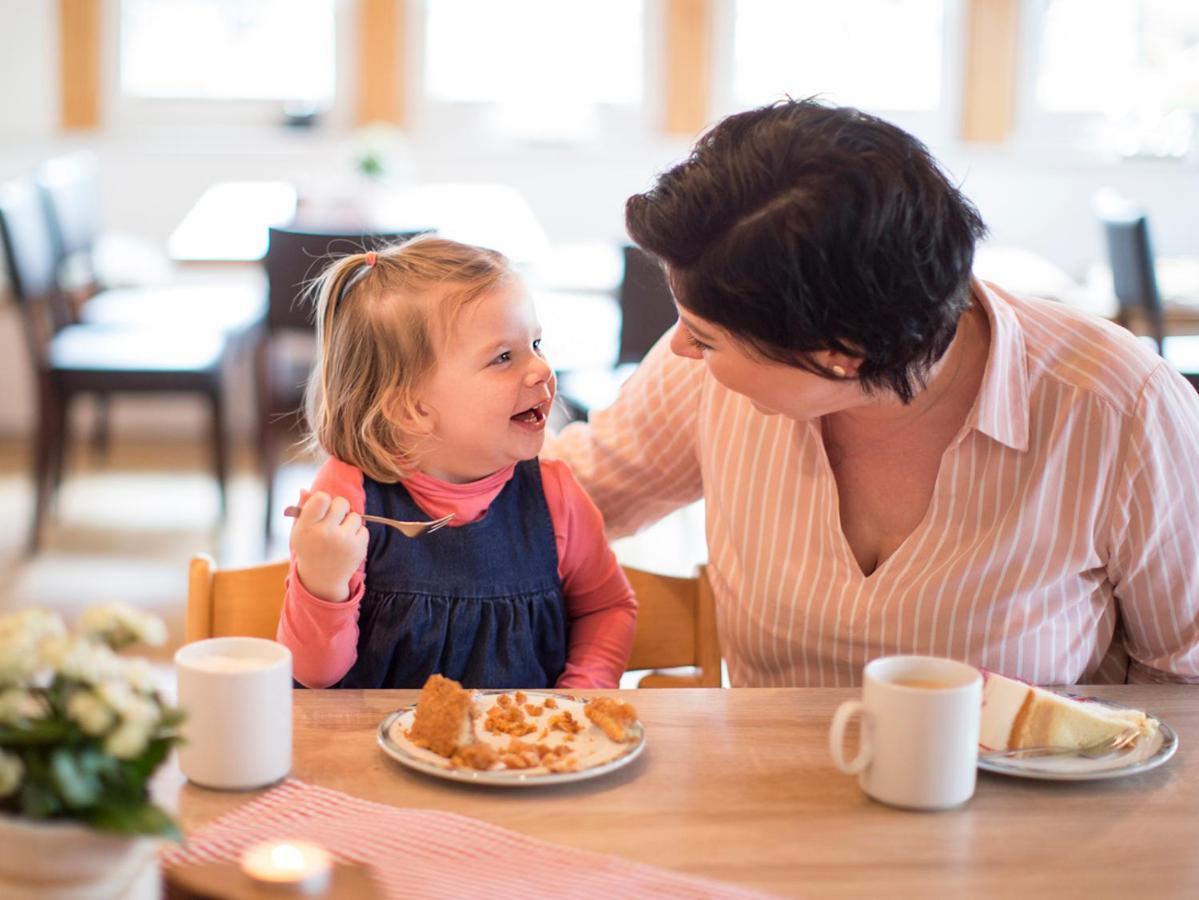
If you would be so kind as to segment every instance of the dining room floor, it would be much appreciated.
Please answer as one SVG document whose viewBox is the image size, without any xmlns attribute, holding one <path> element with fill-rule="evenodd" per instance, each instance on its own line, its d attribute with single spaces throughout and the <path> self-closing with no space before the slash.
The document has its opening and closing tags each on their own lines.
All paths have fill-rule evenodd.
<svg viewBox="0 0 1199 900">
<path fill-rule="evenodd" d="M 69 620 L 89 605 L 118 599 L 163 617 L 170 635 L 165 647 L 147 650 L 145 656 L 166 664 L 183 640 L 188 562 L 196 552 L 210 553 L 221 567 L 243 566 L 287 555 L 287 522 L 280 516 L 268 543 L 263 534 L 263 488 L 249 448 L 243 448 L 232 454 L 227 516 L 220 521 L 218 489 L 208 467 L 208 455 L 204 441 L 122 440 L 117 434 L 106 459 L 100 460 L 87 447 L 75 447 L 66 468 L 64 482 L 45 526 L 41 550 L 33 557 L 25 553 L 32 503 L 30 446 L 21 440 L 0 440 L 0 518 L 9 525 L 0 531 L 0 612 L 36 605 L 59 611 Z M 637 535 L 613 543 L 621 562 L 669 574 L 689 574 L 705 557 L 702 503 L 680 511 Z M 281 467 L 276 484 L 276 498 L 292 498 L 311 481 L 317 464 L 305 460 Z"/>
</svg>

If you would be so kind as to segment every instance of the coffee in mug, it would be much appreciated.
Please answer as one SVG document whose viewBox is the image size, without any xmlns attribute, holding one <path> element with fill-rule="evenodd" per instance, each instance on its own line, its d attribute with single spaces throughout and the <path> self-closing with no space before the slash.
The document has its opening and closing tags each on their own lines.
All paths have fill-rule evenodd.
<svg viewBox="0 0 1199 900">
<path fill-rule="evenodd" d="M 830 751 L 836 766 L 847 774 L 857 775 L 864 793 L 881 802 L 911 809 L 944 809 L 962 804 L 972 796 L 975 788 L 981 708 L 982 675 L 973 667 L 955 660 L 920 656 L 897 656 L 875 659 L 864 668 L 862 700 L 848 700 L 837 709 L 830 732 Z M 846 761 L 843 749 L 845 727 L 856 714 L 863 716 L 860 750 L 854 759 Z"/>
</svg>

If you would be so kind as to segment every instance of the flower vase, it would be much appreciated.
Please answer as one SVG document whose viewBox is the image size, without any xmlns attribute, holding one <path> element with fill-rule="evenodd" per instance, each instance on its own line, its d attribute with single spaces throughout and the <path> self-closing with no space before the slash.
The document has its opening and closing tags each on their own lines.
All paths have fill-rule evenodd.
<svg viewBox="0 0 1199 900">
<path fill-rule="evenodd" d="M 39 821 L 0 814 L 0 896 L 8 900 L 157 900 L 161 894 L 161 876 L 157 852 L 158 839 L 146 837 L 128 837 L 98 831 L 80 823 L 68 821 Z"/>
</svg>

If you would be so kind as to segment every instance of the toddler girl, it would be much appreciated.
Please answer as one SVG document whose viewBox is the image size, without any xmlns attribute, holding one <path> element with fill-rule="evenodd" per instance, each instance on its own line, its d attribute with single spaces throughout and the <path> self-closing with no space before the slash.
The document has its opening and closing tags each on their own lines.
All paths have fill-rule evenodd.
<svg viewBox="0 0 1199 900">
<path fill-rule="evenodd" d="M 316 284 L 318 359 L 306 397 L 312 442 L 328 453 L 292 530 L 290 572 L 277 637 L 293 651 L 295 679 L 308 687 L 417 688 L 434 672 L 475 688 L 615 688 L 627 660 L 635 628 L 636 604 L 630 587 L 605 540 L 601 516 L 562 462 L 537 460 L 556 384 L 540 349 L 540 331 L 531 300 L 502 254 L 431 236 L 423 236 L 386 249 L 347 256 L 332 263 Z M 363 513 L 403 520 L 427 520 L 454 513 L 449 526 L 411 540 L 387 526 L 362 522 Z"/>
</svg>

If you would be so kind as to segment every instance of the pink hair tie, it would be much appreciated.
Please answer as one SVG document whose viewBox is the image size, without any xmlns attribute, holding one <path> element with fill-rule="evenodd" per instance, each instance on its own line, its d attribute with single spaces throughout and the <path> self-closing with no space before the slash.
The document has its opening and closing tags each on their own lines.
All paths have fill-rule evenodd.
<svg viewBox="0 0 1199 900">
<path fill-rule="evenodd" d="M 365 264 L 369 267 L 373 267 L 377 261 L 377 252 L 372 250 L 367 252 L 365 255 Z"/>
</svg>

